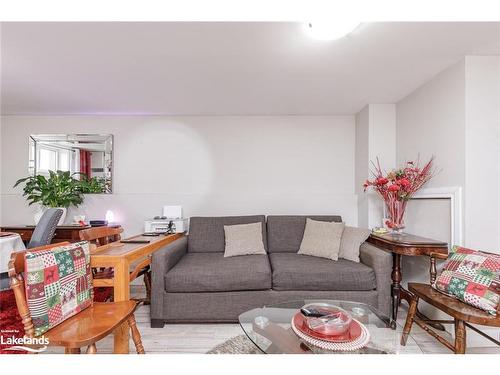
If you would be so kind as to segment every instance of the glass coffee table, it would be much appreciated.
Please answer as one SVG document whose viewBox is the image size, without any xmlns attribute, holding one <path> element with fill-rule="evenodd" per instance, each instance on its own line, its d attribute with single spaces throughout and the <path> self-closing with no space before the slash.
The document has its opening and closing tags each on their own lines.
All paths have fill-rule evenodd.
<svg viewBox="0 0 500 375">
<path fill-rule="evenodd" d="M 336 353 L 343 354 L 347 353 L 362 354 L 396 354 L 403 353 L 416 354 L 423 353 L 413 338 L 409 336 L 405 347 L 400 344 L 402 329 L 401 325 L 396 325 L 396 329 L 392 329 L 390 325 L 390 319 L 379 312 L 370 305 L 355 302 L 334 300 L 302 300 L 266 306 L 248 311 L 239 316 L 239 323 L 247 336 L 262 352 L 272 354 Z M 310 303 L 326 303 L 340 307 L 351 313 L 353 318 L 362 323 L 368 330 L 370 334 L 370 340 L 364 348 L 353 351 L 334 351 L 322 349 L 311 344 L 297 336 L 291 326 L 292 317 L 299 311 L 301 307 Z"/>
</svg>

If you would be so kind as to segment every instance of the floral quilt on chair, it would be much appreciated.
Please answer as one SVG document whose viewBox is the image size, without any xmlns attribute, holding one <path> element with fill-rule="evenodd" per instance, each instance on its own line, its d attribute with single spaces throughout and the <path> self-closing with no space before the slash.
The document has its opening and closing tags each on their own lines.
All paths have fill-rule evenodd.
<svg viewBox="0 0 500 375">
<path fill-rule="evenodd" d="M 473 250 L 457 246 L 454 246 L 440 275 L 436 280 L 433 286 L 435 289 L 473 306 L 486 311 L 491 314 L 496 315 L 496 310 L 500 300 L 500 255 L 487 253 Z"/>
<path fill-rule="evenodd" d="M 26 296 L 35 331 L 35 337 L 40 335 L 91 305 L 93 297 L 92 277 L 91 273 L 89 244 L 85 241 L 46 250 L 27 251 L 25 257 L 25 274 Z"/>
</svg>

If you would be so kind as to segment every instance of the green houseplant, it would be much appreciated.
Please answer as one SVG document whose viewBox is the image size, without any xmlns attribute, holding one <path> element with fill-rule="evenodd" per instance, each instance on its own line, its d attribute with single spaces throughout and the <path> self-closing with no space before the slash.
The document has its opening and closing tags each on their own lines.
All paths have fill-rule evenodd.
<svg viewBox="0 0 500 375">
<path fill-rule="evenodd" d="M 83 202 L 85 189 L 82 186 L 82 182 L 74 177 L 69 171 L 59 171 L 49 171 L 49 176 L 48 178 L 43 175 L 38 175 L 30 176 L 20 179 L 15 183 L 14 187 L 24 183 L 23 194 L 28 201 L 30 206 L 36 203 L 41 205 L 42 210 L 35 215 L 35 222 L 37 223 L 42 214 L 44 209 L 49 208 L 59 208 L 63 209 L 63 214 L 58 224 L 63 224 L 66 214 L 67 208 L 71 206 L 77 207 Z"/>
<path fill-rule="evenodd" d="M 85 194 L 91 194 L 108 193 L 111 191 L 108 187 L 107 180 L 103 177 L 89 177 L 83 173 L 75 173 L 74 175 L 78 174 L 82 177 L 79 182 L 80 190 Z"/>
</svg>

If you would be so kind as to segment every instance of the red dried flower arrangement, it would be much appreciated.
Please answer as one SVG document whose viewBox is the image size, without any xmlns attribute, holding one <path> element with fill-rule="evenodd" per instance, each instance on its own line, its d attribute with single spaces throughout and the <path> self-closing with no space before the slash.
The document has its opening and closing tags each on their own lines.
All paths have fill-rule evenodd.
<svg viewBox="0 0 500 375">
<path fill-rule="evenodd" d="M 384 175 L 377 157 L 376 164 L 372 161 L 372 168 L 371 173 L 373 177 L 372 180 L 367 180 L 364 184 L 364 190 L 371 187 L 380 194 L 384 201 L 387 211 L 389 217 L 385 224 L 394 231 L 399 232 L 404 228 L 404 216 L 408 200 L 435 175 L 435 170 L 433 166 L 434 156 L 421 168 L 419 165 L 419 159 L 415 162 L 411 161 L 407 162 L 403 168 L 395 169 Z"/>
</svg>

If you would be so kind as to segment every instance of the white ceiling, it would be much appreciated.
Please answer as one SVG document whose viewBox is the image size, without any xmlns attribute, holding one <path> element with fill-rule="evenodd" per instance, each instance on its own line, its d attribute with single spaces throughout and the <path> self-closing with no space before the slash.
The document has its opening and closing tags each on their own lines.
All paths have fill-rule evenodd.
<svg viewBox="0 0 500 375">
<path fill-rule="evenodd" d="M 314 40 L 304 33 L 300 23 L 166 23 L 3 23 L 1 31 L 1 110 L 3 114 L 148 114 L 203 115 L 342 114 L 354 114 L 368 103 L 396 102 L 441 71 L 468 54 L 500 54 L 500 23 L 372 23 L 363 25 L 347 38 L 328 42 Z"/>
</svg>

